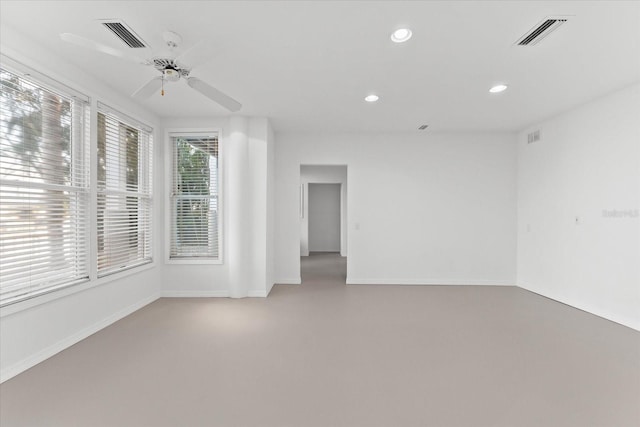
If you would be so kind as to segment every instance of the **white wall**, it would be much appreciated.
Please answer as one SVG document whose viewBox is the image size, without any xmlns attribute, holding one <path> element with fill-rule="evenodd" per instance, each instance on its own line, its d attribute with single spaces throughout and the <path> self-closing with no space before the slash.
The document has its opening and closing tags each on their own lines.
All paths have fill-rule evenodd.
<svg viewBox="0 0 640 427">
<path fill-rule="evenodd" d="M 635 85 L 532 127 L 518 135 L 518 285 L 554 299 L 631 327 L 640 330 L 640 234 L 638 212 L 640 201 L 640 85 Z M 527 132 L 541 130 L 542 140 L 527 145 Z"/>
<path fill-rule="evenodd" d="M 341 188 L 340 184 L 319 184 L 309 184 L 308 232 L 309 238 L 309 252 L 340 252 L 340 221 L 341 213 L 340 202 Z"/>
<path fill-rule="evenodd" d="M 0 381 L 5 380 L 36 364 L 159 297 L 161 284 L 160 267 L 162 254 L 155 246 L 154 263 L 130 272 L 125 272 L 99 279 L 61 291 L 9 306 L 0 310 Z M 31 42 L 29 38 L 4 25 L 0 30 L 0 49 L 2 53 L 42 73 L 91 97 L 94 113 L 97 100 L 101 101 L 149 125 L 154 128 L 154 167 L 161 165 L 159 146 L 162 139 L 159 129 L 159 119 L 125 97 L 118 96 L 105 84 L 92 78 L 76 68 L 52 55 L 46 50 Z M 155 213 L 162 210 L 161 196 L 162 186 L 161 174 L 155 176 L 153 192 Z M 154 215 L 155 244 L 162 240 L 161 216 Z M 92 138 L 92 148 L 96 148 L 97 128 L 93 119 Z"/>
<path fill-rule="evenodd" d="M 329 134 L 279 133 L 276 154 L 276 204 L 277 208 L 276 237 L 276 278 L 278 283 L 300 283 L 299 169 L 301 164 L 340 164 L 348 166 L 348 283 L 430 284 L 515 284 L 516 216 L 516 149 L 513 134 L 432 134 L 428 133 L 384 134 Z"/>
<path fill-rule="evenodd" d="M 347 167 L 343 165 L 301 165 L 300 170 L 300 184 L 303 188 L 302 195 L 302 214 L 300 220 L 300 256 L 309 256 L 309 224 L 308 220 L 309 204 L 309 183 L 331 183 L 340 184 L 341 191 L 340 208 L 341 212 L 340 221 L 340 250 L 341 256 L 347 256 L 347 213 L 348 209 L 347 202 L 348 185 L 347 180 Z"/>
<path fill-rule="evenodd" d="M 269 122 L 268 124 L 267 141 L 267 181 L 267 221 L 266 225 L 267 229 L 266 250 L 266 294 L 268 295 L 272 288 L 275 282 L 275 146 L 276 142 L 275 138 L 275 134 Z"/>
<path fill-rule="evenodd" d="M 267 200 L 268 184 L 268 159 L 269 123 L 266 118 L 252 118 L 250 122 L 249 145 L 249 160 L 247 172 L 249 176 L 249 188 L 247 192 L 250 198 L 245 208 L 251 223 L 248 236 L 248 246 L 251 252 L 250 260 L 242 260 L 239 265 L 241 269 L 247 269 L 251 265 L 252 274 L 248 296 L 267 296 L 266 288 L 271 288 L 273 283 L 267 284 L 267 276 L 268 260 L 267 256 L 268 240 L 268 204 Z"/>
</svg>

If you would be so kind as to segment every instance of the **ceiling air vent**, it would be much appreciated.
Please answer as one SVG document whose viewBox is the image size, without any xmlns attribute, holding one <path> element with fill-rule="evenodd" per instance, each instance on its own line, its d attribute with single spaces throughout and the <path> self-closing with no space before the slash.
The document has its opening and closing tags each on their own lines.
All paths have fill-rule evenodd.
<svg viewBox="0 0 640 427">
<path fill-rule="evenodd" d="M 549 17 L 538 24 L 518 40 L 515 44 L 522 46 L 531 46 L 535 45 L 567 21 L 567 17 Z"/>
<path fill-rule="evenodd" d="M 145 48 L 147 47 L 143 40 L 135 34 L 123 21 L 113 20 L 102 20 L 101 23 L 114 34 L 130 48 Z"/>
<path fill-rule="evenodd" d="M 427 129 L 428 125 L 426 124 L 424 124 L 418 127 L 419 130 L 423 130 Z"/>
<path fill-rule="evenodd" d="M 538 141 L 541 139 L 540 130 L 537 130 L 527 134 L 527 143 L 530 144 Z"/>
</svg>

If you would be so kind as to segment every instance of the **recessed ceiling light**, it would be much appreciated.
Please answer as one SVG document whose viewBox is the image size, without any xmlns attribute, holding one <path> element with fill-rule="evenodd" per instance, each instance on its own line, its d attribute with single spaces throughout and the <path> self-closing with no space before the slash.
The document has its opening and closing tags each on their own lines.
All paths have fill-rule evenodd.
<svg viewBox="0 0 640 427">
<path fill-rule="evenodd" d="M 377 95 L 373 94 L 372 94 L 365 97 L 364 100 L 368 102 L 374 102 L 378 101 L 379 97 Z"/>
<path fill-rule="evenodd" d="M 412 33 L 410 29 L 405 28 L 401 28 L 394 31 L 391 35 L 391 39 L 393 42 L 400 43 L 405 42 L 411 38 L 412 37 Z"/>
<path fill-rule="evenodd" d="M 499 93 L 505 91 L 508 87 L 507 85 L 503 84 L 499 84 L 490 88 L 489 91 L 491 93 Z"/>
</svg>

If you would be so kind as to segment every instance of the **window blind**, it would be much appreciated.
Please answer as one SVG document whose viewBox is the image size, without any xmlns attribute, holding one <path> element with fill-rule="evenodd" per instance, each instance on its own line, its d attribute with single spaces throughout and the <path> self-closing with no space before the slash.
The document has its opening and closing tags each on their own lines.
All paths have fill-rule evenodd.
<svg viewBox="0 0 640 427">
<path fill-rule="evenodd" d="M 170 258 L 175 259 L 196 258 L 219 259 L 218 171 L 219 167 L 219 151 L 217 134 L 189 134 L 187 135 L 171 135 L 172 154 L 172 185 L 170 198 L 171 204 L 171 225 Z"/>
<path fill-rule="evenodd" d="M 97 227 L 97 244 L 98 248 L 97 265 L 98 277 L 147 263 L 152 261 L 151 232 L 152 170 L 152 132 L 149 128 L 98 102 Z"/>
<path fill-rule="evenodd" d="M 0 305 L 7 305 L 88 280 L 89 224 L 88 124 L 89 110 L 87 99 L 82 99 L 0 67 Z"/>
</svg>

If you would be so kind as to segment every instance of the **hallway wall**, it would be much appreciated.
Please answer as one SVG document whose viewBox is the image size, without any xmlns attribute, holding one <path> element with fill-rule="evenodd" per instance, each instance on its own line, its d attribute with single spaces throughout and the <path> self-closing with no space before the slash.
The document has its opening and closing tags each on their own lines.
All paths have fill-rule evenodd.
<svg viewBox="0 0 640 427">
<path fill-rule="evenodd" d="M 309 185 L 309 252 L 340 252 L 340 209 L 341 188 L 340 184 L 321 184 L 313 183 Z"/>
</svg>

